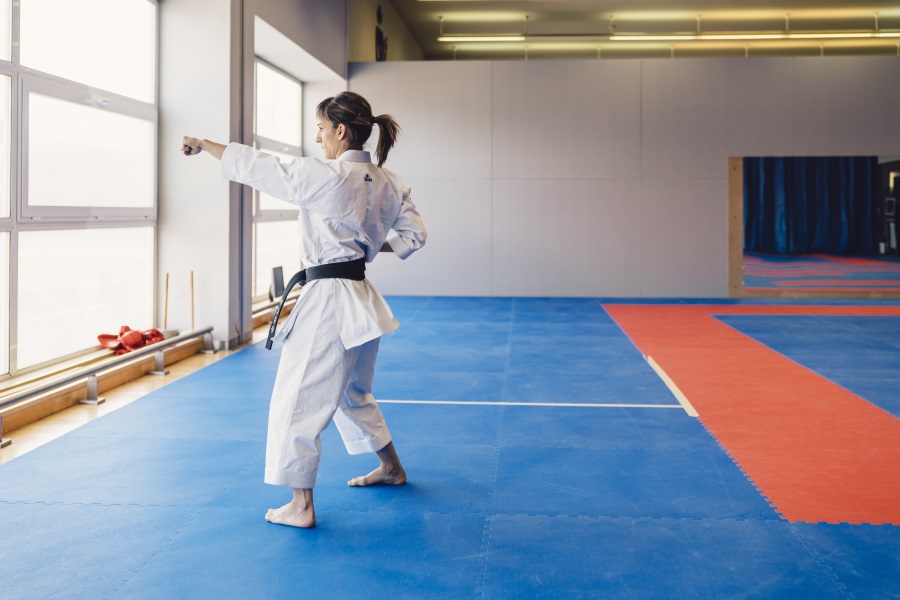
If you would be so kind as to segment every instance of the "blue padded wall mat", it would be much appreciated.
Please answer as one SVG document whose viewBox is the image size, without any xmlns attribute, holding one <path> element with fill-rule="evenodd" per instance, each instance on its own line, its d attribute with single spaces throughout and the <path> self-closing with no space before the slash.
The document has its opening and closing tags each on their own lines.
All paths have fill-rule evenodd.
<svg viewBox="0 0 900 600">
<path fill-rule="evenodd" d="M 345 481 L 376 466 L 373 455 L 348 456 L 333 426 L 322 433 L 323 454 L 315 497 L 319 527 L 308 531 L 273 525 L 263 519 L 266 509 L 284 504 L 290 492 L 262 483 L 268 399 L 280 354 L 256 344 L 0 466 L 0 588 L 4 597 L 29 599 L 286 598 L 672 598 L 880 598 L 896 596 L 900 583 L 899 528 L 789 523 L 779 517 L 698 420 L 686 415 L 624 335 L 608 319 L 598 299 L 404 298 L 390 300 L 404 327 L 384 340 L 375 382 L 383 411 L 411 481 L 404 487 L 348 488 Z M 590 407 L 597 402 L 648 403 L 656 408 Z M 818 344 L 833 347 L 844 342 L 824 337 Z M 420 403 L 449 399 L 469 404 Z M 853 343 L 868 344 L 867 329 Z"/>
</svg>

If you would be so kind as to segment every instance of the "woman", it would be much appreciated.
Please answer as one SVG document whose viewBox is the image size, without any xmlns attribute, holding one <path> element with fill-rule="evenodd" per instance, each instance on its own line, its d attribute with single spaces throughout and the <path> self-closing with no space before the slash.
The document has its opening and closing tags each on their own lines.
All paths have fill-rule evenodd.
<svg viewBox="0 0 900 600">
<path fill-rule="evenodd" d="M 185 136 L 181 150 L 188 156 L 205 151 L 221 160 L 222 176 L 298 206 L 302 264 L 311 269 L 324 264 L 325 278 L 308 281 L 276 339 L 285 341 L 271 401 L 266 457 L 265 483 L 293 488 L 292 502 L 265 514 L 270 522 L 299 527 L 315 527 L 313 493 L 321 449 L 320 434 L 333 418 L 349 453 L 376 452 L 381 464 L 369 474 L 349 481 L 350 486 L 403 485 L 407 478 L 371 389 L 380 336 L 399 327 L 383 297 L 361 273 L 381 250 L 389 250 L 404 259 L 423 246 L 426 236 L 424 225 L 399 177 L 382 166 L 400 130 L 390 115 L 373 116 L 369 103 L 360 95 L 347 91 L 321 102 L 317 108 L 318 133 L 315 141 L 322 147 L 324 158 L 300 158 L 285 162 L 247 146 L 232 143 L 227 145 Z M 363 147 L 376 124 L 380 128 L 375 165 Z"/>
</svg>

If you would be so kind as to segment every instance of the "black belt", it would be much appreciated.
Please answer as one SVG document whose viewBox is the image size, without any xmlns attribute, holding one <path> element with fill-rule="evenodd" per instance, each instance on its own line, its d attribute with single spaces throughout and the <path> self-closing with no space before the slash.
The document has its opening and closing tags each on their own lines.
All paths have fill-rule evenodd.
<svg viewBox="0 0 900 600">
<path fill-rule="evenodd" d="M 308 282 L 318 279 L 347 279 L 360 281 L 365 279 L 365 258 L 360 258 L 350 261 L 312 266 L 297 273 L 292 277 L 286 286 L 281 300 L 272 318 L 266 342 L 266 349 L 271 349 L 280 315 L 289 293 L 294 286 L 298 284 L 302 286 Z"/>
</svg>

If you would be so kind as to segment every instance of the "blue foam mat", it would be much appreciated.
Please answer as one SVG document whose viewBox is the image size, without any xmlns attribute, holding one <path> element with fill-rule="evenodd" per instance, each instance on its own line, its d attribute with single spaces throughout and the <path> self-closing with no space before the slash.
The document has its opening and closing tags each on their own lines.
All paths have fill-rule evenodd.
<svg viewBox="0 0 900 600">
<path fill-rule="evenodd" d="M 662 598 L 707 598 L 719 600 L 757 598 L 793 600 L 798 598 L 837 599 L 846 600 L 846 596 L 821 566 L 781 523 L 769 521 L 745 521 L 606 519 L 498 515 L 491 518 L 484 591 L 485 598 L 602 598 L 631 599 Z M 568 555 L 567 561 L 547 561 L 544 556 Z"/>
<path fill-rule="evenodd" d="M 398 487 L 350 488 L 347 484 L 348 479 L 367 473 L 377 466 L 377 460 L 370 455 L 348 456 L 334 434 L 323 436 L 323 451 L 315 494 L 316 505 L 326 510 L 340 510 L 386 512 L 398 511 L 412 513 L 435 512 L 448 513 L 483 513 L 487 510 L 493 489 L 492 464 L 494 449 L 491 445 L 460 444 L 449 453 L 446 446 L 407 444 L 398 442 L 398 449 L 410 478 L 409 485 Z M 247 507 L 278 507 L 290 500 L 290 493 L 282 488 L 262 484 L 263 456 L 259 454 L 249 465 L 245 474 L 230 481 L 211 501 L 213 505 Z"/>
<path fill-rule="evenodd" d="M 499 402 L 503 400 L 506 378 L 505 373 L 476 371 L 432 371 L 425 373 L 377 368 L 373 388 L 373 392 L 376 398 L 399 400 L 481 401 L 486 402 Z"/>
<path fill-rule="evenodd" d="M 323 455 L 315 497 L 320 526 L 309 532 L 265 523 L 265 509 L 285 503 L 290 491 L 262 483 L 267 405 L 279 354 L 254 346 L 231 356 L 0 467 L 0 521 L 5 552 L 0 565 L 0 589 L 10 598 L 431 598 L 587 597 L 592 598 L 800 598 L 893 597 L 900 584 L 897 527 L 789 524 L 779 518 L 697 420 L 675 407 L 658 409 L 382 403 L 382 408 L 411 479 L 406 487 L 350 489 L 345 481 L 376 466 L 372 455 L 348 456 L 333 426 L 323 433 Z M 599 299 L 477 299 L 411 298 L 391 301 L 409 325 L 384 340 L 383 355 L 397 362 L 378 369 L 375 394 L 383 398 L 468 401 L 582 397 L 673 402 L 670 394 L 604 313 Z M 404 366 L 403 355 L 424 352 L 446 358 L 445 370 L 415 356 L 416 370 Z M 450 348 L 430 348 L 456 327 L 458 335 L 447 335 Z M 542 369 L 542 364 L 564 365 L 559 376 Z M 884 370 L 878 364 L 867 370 L 870 383 Z M 606 367 L 593 370 L 586 348 Z M 479 342 L 463 354 L 467 337 Z M 566 346 L 567 337 L 578 341 L 578 351 Z M 866 330 L 853 339 L 865 344 Z"/>
<path fill-rule="evenodd" d="M 73 437 L 61 438 L 0 467 L 0 501 L 151 506 L 193 506 L 207 503 L 226 485 L 241 474 L 255 456 L 259 456 L 264 450 L 264 442 L 218 440 Z"/>
<path fill-rule="evenodd" d="M 0 589 L 4 598 L 26 600 L 66 600 L 111 599 L 121 597 L 116 591 L 157 554 L 198 514 L 197 509 L 189 507 L 127 506 L 110 506 L 74 504 L 10 503 L 0 502 L 3 552 L 0 564 Z"/>
<path fill-rule="evenodd" d="M 219 440 L 265 440 L 269 403 L 269 398 L 249 395 L 243 398 L 238 395 L 230 397 L 199 398 L 190 391 L 194 387 L 187 384 L 180 386 L 175 381 L 178 391 L 165 388 L 118 410 L 116 419 L 98 419 L 68 434 L 74 437 L 94 437 L 107 439 L 120 437 L 169 438 Z"/>
<path fill-rule="evenodd" d="M 685 414 L 680 408 L 649 410 L 629 408 L 605 408 L 601 410 L 586 407 L 522 406 L 503 406 L 499 443 L 500 447 L 517 447 L 609 449 L 646 449 L 672 452 L 699 447 L 712 448 L 717 447 L 697 419 L 685 418 Z"/>
<path fill-rule="evenodd" d="M 379 356 L 375 390 L 377 396 L 390 399 L 469 400 L 501 402 L 676 404 L 676 400 L 649 366 L 643 361 L 639 352 L 595 300 L 500 299 L 489 303 L 461 303 L 465 307 L 488 314 L 480 322 L 469 314 L 463 321 L 456 316 L 439 319 L 424 309 L 396 334 L 384 338 Z M 450 309 L 444 306 L 439 314 L 447 314 Z"/>
<path fill-rule="evenodd" d="M 900 598 L 900 557 L 900 527 L 887 525 L 882 526 L 837 524 L 838 525 L 797 523 L 791 527 L 794 533 L 810 552 L 813 557 L 821 563 L 838 583 L 857 598 Z"/>
<path fill-rule="evenodd" d="M 504 447 L 499 453 L 493 509 L 497 513 L 560 516 L 590 516 L 670 518 L 773 520 L 779 517 L 720 449 L 712 447 L 671 450 L 559 448 L 549 453 L 546 448 L 524 447 Z"/>
<path fill-rule="evenodd" d="M 342 512 L 338 515 L 319 510 L 319 526 L 313 530 L 300 530 L 267 524 L 256 509 L 212 508 L 201 514 L 116 593 L 115 598 L 348 598 L 438 598 L 453 599 L 473 597 L 479 570 L 484 518 L 478 515 Z"/>
</svg>

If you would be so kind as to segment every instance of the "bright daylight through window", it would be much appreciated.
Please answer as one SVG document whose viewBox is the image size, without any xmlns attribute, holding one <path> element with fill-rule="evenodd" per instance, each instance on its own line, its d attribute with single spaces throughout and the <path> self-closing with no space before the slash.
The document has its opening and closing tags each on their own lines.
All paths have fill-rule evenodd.
<svg viewBox="0 0 900 600">
<path fill-rule="evenodd" d="M 33 93 L 28 98 L 29 117 L 28 121 L 29 161 L 27 204 L 31 206 L 153 207 L 155 183 L 155 124 L 151 121 Z M 116 139 L 116 151 L 110 153 L 109 142 Z"/>
<path fill-rule="evenodd" d="M 123 324 L 140 331 L 154 327 L 157 191 L 157 0 L 22 0 L 13 13 L 10 0 L 0 0 L 0 262 L 0 326 L 0 375 L 17 375 L 98 349 L 97 335 L 117 332 Z"/>
<path fill-rule="evenodd" d="M 85 349 L 101 333 L 117 333 L 119 326 L 126 324 L 135 329 L 148 329 L 152 325 L 153 293 L 153 253 L 154 233 L 152 227 L 83 229 L 26 231 L 19 234 L 18 355 L 19 368 L 24 368 Z"/>
<path fill-rule="evenodd" d="M 97 88 L 150 103 L 155 102 L 156 52 L 156 4 L 145 0 L 28 0 L 20 3 L 21 53 L 21 65 Z"/>
<path fill-rule="evenodd" d="M 286 161 L 299 156 L 302 143 L 302 86 L 300 82 L 260 61 L 256 63 L 255 143 L 257 147 Z M 294 205 L 254 191 L 255 201 L 253 238 L 253 298 L 259 300 L 265 298 L 272 283 L 272 272 L 274 267 L 282 267 L 285 281 L 300 268 L 299 259 L 299 242 L 296 229 L 297 209 Z"/>
</svg>

